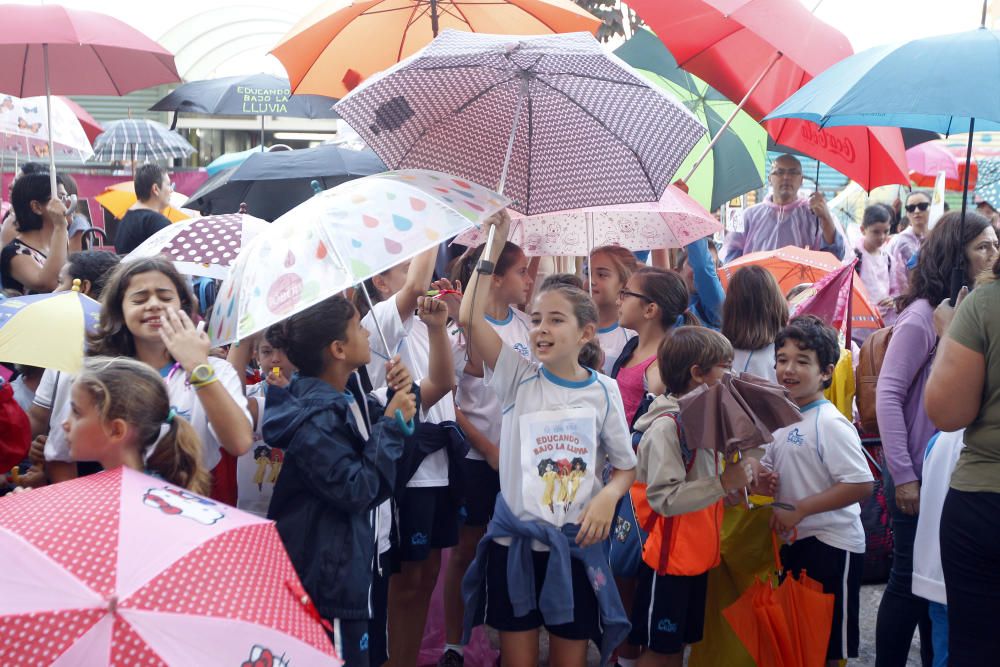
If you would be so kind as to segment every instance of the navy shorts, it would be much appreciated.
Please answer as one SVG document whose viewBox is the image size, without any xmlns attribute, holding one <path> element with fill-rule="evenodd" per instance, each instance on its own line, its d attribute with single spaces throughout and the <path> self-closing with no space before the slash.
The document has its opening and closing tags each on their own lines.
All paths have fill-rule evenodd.
<svg viewBox="0 0 1000 667">
<path fill-rule="evenodd" d="M 631 618 L 632 628 L 628 641 L 634 645 L 645 646 L 657 653 L 670 655 L 682 652 L 685 645 L 697 643 L 703 637 L 707 590 L 708 573 L 694 576 L 659 575 L 644 563 L 639 565 L 639 571 Z"/>
<path fill-rule="evenodd" d="M 345 661 L 345 667 L 380 667 L 388 661 L 387 623 L 388 585 L 391 572 L 388 568 L 390 560 L 388 552 L 378 556 L 372 579 L 372 596 L 373 618 L 368 620 L 346 620 L 338 619 L 333 622 L 333 631 L 327 633 L 341 659 Z"/>
<path fill-rule="evenodd" d="M 599 608 L 596 595 L 587 575 L 585 566 L 577 559 L 571 559 L 572 587 L 574 607 L 574 617 L 571 623 L 555 625 L 546 624 L 541 613 L 537 608 L 524 616 L 516 617 L 509 594 L 507 566 L 509 548 L 491 541 L 487 553 L 485 623 L 500 632 L 516 632 L 532 630 L 544 626 L 552 635 L 569 640 L 588 640 L 599 635 Z M 540 596 L 550 552 L 532 551 L 536 597 Z"/>
<path fill-rule="evenodd" d="M 397 497 L 397 507 L 400 538 L 398 560 L 403 561 L 418 562 L 426 560 L 432 550 L 452 547 L 458 543 L 459 510 L 450 496 L 450 489 L 446 486 L 439 487 L 406 487 Z"/>
<path fill-rule="evenodd" d="M 838 660 L 858 657 L 859 643 L 859 621 L 860 591 L 865 554 L 853 553 L 825 544 L 813 536 L 796 541 L 792 544 L 782 546 L 780 552 L 782 564 L 786 572 L 797 576 L 804 569 L 810 578 L 821 583 L 825 593 L 832 593 L 834 597 L 833 617 L 827 655 L 827 660 Z"/>
<path fill-rule="evenodd" d="M 371 660 L 370 647 L 369 620 L 350 620 L 334 619 L 333 624 L 333 631 L 327 633 L 339 657 L 344 661 L 345 667 L 369 667 L 374 664 Z"/>
<path fill-rule="evenodd" d="M 497 495 L 500 493 L 500 485 L 499 474 L 484 460 L 465 458 L 463 462 L 464 504 L 465 512 L 464 524 L 470 526 L 486 526 L 493 515 Z"/>
</svg>

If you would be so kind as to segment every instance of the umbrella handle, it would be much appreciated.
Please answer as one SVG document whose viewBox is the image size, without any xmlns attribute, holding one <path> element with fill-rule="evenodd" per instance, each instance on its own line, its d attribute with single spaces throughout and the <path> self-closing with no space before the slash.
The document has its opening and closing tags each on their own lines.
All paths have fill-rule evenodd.
<svg viewBox="0 0 1000 667">
<path fill-rule="evenodd" d="M 415 424 L 413 418 L 407 421 L 404 417 L 401 409 L 396 409 L 395 414 L 395 419 L 398 425 L 403 432 L 405 436 L 412 436 L 415 431 Z"/>
</svg>

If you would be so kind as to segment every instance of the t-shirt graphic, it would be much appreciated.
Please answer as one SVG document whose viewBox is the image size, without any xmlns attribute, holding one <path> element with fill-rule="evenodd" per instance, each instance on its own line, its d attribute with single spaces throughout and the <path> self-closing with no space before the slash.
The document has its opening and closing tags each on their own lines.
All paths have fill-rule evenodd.
<svg viewBox="0 0 1000 667">
<path fill-rule="evenodd" d="M 591 407 L 542 411 L 523 415 L 520 421 L 522 448 L 523 499 L 525 510 L 539 519 L 558 526 L 577 521 L 583 507 L 591 497 L 594 483 L 595 453 L 597 445 L 595 428 L 596 416 Z"/>
</svg>

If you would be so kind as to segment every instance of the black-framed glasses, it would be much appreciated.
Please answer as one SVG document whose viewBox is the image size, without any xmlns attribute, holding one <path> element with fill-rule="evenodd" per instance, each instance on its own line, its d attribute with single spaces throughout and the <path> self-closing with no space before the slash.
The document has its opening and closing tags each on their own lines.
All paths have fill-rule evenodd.
<svg viewBox="0 0 1000 667">
<path fill-rule="evenodd" d="M 618 293 L 618 298 L 623 301 L 626 297 L 630 296 L 641 299 L 648 302 L 652 303 L 652 299 L 646 295 L 634 292 L 628 290 L 622 289 Z"/>
<path fill-rule="evenodd" d="M 922 212 L 928 210 L 930 203 L 928 202 L 921 202 L 914 204 L 909 204 L 905 206 L 905 210 L 909 213 L 913 213 L 919 210 Z"/>
</svg>

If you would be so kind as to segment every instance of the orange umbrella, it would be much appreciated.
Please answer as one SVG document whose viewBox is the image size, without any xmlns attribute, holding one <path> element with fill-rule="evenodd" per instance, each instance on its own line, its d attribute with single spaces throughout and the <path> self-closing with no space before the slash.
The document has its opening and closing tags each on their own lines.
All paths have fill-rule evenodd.
<svg viewBox="0 0 1000 667">
<path fill-rule="evenodd" d="M 127 181 L 110 186 L 103 192 L 95 198 L 103 207 L 112 213 L 116 218 L 121 219 L 132 206 L 137 202 L 133 181 Z M 193 217 L 197 217 L 197 213 L 181 208 L 181 205 L 187 201 L 188 196 L 175 192 L 170 195 L 170 204 L 162 213 L 173 223 Z"/>
<path fill-rule="evenodd" d="M 803 571 L 797 579 L 788 573 L 778 587 L 773 586 L 771 580 L 755 582 L 731 605 L 722 611 L 724 616 L 757 665 L 764 667 L 821 667 L 825 664 L 833 613 L 834 595 L 823 592 L 821 583 L 809 578 Z M 781 570 L 776 540 L 774 544 L 776 567 Z"/>
<path fill-rule="evenodd" d="M 823 251 L 815 251 L 789 246 L 777 250 L 752 253 L 741 257 L 720 268 L 718 274 L 724 290 L 734 273 L 744 266 L 756 265 L 765 268 L 776 278 L 783 293 L 787 293 L 794 287 L 803 283 L 816 283 L 832 272 L 840 270 L 844 265 L 833 254 Z M 851 294 L 852 328 L 879 328 L 883 326 L 881 315 L 876 305 L 871 302 L 861 280 L 854 280 Z"/>
<path fill-rule="evenodd" d="M 281 40 L 271 53 L 281 61 L 288 74 L 293 94 L 317 94 L 341 98 L 367 77 L 386 69 L 424 47 L 442 30 L 448 28 L 464 31 L 519 35 L 536 35 L 579 31 L 596 33 L 602 22 L 569 0 L 412 0 L 328 0 L 300 20 Z"/>
</svg>

